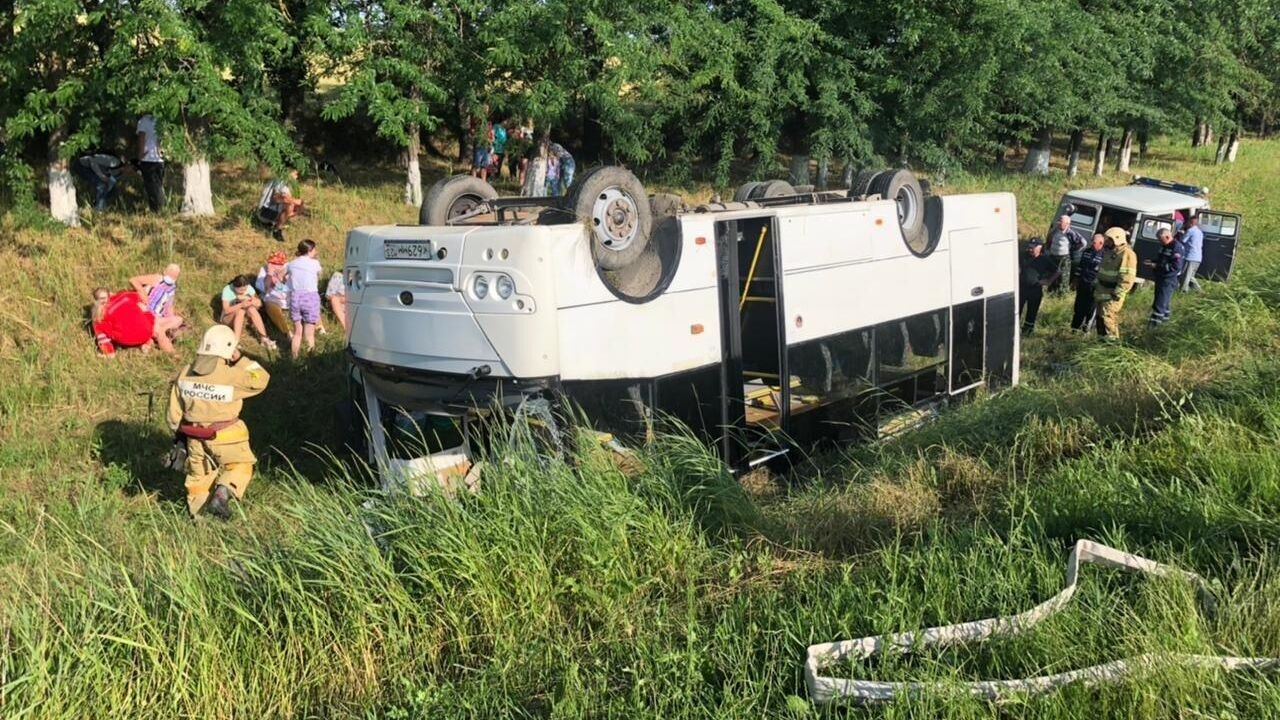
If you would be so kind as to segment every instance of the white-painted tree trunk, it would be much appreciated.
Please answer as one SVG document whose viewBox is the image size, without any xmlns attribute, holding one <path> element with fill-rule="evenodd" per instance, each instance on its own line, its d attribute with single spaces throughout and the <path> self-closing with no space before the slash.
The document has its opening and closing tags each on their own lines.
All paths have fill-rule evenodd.
<svg viewBox="0 0 1280 720">
<path fill-rule="evenodd" d="M 419 148 L 418 127 L 414 124 L 409 131 L 409 143 L 405 151 L 406 159 L 406 183 L 404 189 L 404 203 L 416 207 L 421 206 L 423 199 L 421 175 L 419 160 Z"/>
<path fill-rule="evenodd" d="M 1228 145 L 1227 138 L 1224 136 L 1219 138 L 1215 155 L 1215 164 L 1221 164 L 1225 162 L 1226 158 Z"/>
<path fill-rule="evenodd" d="M 1076 177 L 1078 174 L 1080 157 L 1084 140 L 1083 131 L 1077 129 L 1072 133 L 1069 152 L 1067 177 Z"/>
<path fill-rule="evenodd" d="M 1036 141 L 1029 150 L 1023 165 L 1023 172 L 1028 174 L 1045 175 L 1049 174 L 1052 145 L 1052 131 L 1048 128 L 1043 128 L 1037 134 Z"/>
<path fill-rule="evenodd" d="M 1237 132 L 1233 131 L 1229 141 L 1226 159 L 1228 163 L 1233 163 L 1236 161 L 1240 145 L 1240 140 Z"/>
<path fill-rule="evenodd" d="M 800 154 L 792 157 L 790 165 L 790 183 L 793 185 L 806 185 L 810 184 L 809 163 L 810 159 L 808 155 Z"/>
<path fill-rule="evenodd" d="M 211 169 L 207 156 L 197 154 L 183 167 L 184 185 L 184 195 L 180 211 L 181 215 L 192 216 L 211 216 L 215 214 L 212 198 L 211 183 Z"/>
<path fill-rule="evenodd" d="M 1130 172 L 1130 168 L 1134 133 L 1131 129 L 1126 129 L 1123 134 L 1117 158 L 1117 171 L 1124 173 Z"/>
<path fill-rule="evenodd" d="M 830 163 L 828 158 L 821 158 L 818 163 L 816 186 L 818 190 L 826 190 L 829 184 L 830 172 Z"/>
<path fill-rule="evenodd" d="M 847 160 L 844 164 L 842 171 L 841 186 L 847 189 L 851 188 L 855 176 L 854 171 L 855 169 L 852 161 Z"/>
<path fill-rule="evenodd" d="M 50 200 L 50 213 L 55 220 L 72 227 L 79 226 L 79 222 L 76 189 L 66 160 L 58 159 L 50 162 L 48 166 L 47 178 Z"/>
<path fill-rule="evenodd" d="M 545 135 L 539 142 L 539 151 L 534 157 L 530 159 L 526 170 L 525 181 L 520 194 L 526 197 L 537 197 L 547 195 L 546 180 L 548 166 L 549 140 Z"/>
<path fill-rule="evenodd" d="M 1104 174 L 1107 154 L 1107 140 L 1105 131 L 1100 131 L 1098 137 L 1094 157 L 1093 176 L 1100 177 Z"/>
</svg>

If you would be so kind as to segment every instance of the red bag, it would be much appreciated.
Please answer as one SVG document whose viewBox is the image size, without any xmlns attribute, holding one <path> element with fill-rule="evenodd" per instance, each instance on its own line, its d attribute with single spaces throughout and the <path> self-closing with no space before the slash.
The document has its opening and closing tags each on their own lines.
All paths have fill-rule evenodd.
<svg viewBox="0 0 1280 720">
<path fill-rule="evenodd" d="M 151 340 L 154 330 L 155 318 L 146 308 L 138 293 L 131 291 L 123 291 L 111 295 L 106 304 L 102 321 L 96 324 L 95 330 L 101 331 L 117 345 L 126 346 L 140 346 Z"/>
</svg>

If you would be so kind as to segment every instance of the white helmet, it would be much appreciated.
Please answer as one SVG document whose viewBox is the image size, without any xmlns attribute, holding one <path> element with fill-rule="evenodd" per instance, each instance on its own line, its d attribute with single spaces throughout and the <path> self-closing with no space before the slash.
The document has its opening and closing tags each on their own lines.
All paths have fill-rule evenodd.
<svg viewBox="0 0 1280 720">
<path fill-rule="evenodd" d="M 226 325 L 219 324 L 211 327 L 204 333 L 197 355 L 218 357 L 229 361 L 234 354 L 237 344 L 237 339 L 234 331 Z"/>
</svg>

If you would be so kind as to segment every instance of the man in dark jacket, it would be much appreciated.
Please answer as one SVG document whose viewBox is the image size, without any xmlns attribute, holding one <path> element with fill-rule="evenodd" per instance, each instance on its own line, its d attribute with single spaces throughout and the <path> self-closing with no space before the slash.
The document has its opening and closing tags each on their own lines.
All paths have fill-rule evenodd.
<svg viewBox="0 0 1280 720">
<path fill-rule="evenodd" d="M 1171 300 L 1178 286 L 1186 251 L 1185 244 L 1174 238 L 1171 230 L 1166 228 L 1159 231 L 1158 236 L 1161 247 L 1154 260 L 1154 281 L 1155 289 L 1153 305 L 1148 325 L 1154 327 L 1168 321 L 1171 316 Z"/>
<path fill-rule="evenodd" d="M 1101 233 L 1095 233 L 1090 245 L 1086 246 L 1072 269 L 1072 284 L 1076 293 L 1071 328 L 1087 333 L 1094 319 L 1096 308 L 1094 296 L 1095 290 L 1094 286 L 1104 253 L 1105 236 Z"/>
<path fill-rule="evenodd" d="M 1061 274 L 1058 264 L 1043 254 L 1043 244 L 1041 239 L 1037 237 L 1031 239 L 1020 263 L 1020 314 L 1023 318 L 1022 333 L 1028 336 L 1033 333 L 1045 289 L 1059 279 Z"/>
<path fill-rule="evenodd" d="M 124 173 L 125 165 L 121 158 L 108 152 L 96 152 L 76 158 L 74 169 L 84 182 L 94 189 L 94 210 L 99 211 L 105 210 L 110 196 L 117 186 L 119 178 Z"/>
</svg>

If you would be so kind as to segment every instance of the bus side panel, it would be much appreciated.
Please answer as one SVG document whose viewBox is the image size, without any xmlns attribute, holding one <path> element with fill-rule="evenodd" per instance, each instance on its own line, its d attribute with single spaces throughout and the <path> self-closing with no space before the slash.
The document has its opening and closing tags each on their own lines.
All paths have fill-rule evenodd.
<svg viewBox="0 0 1280 720">
<path fill-rule="evenodd" d="M 720 323 L 717 289 L 713 287 L 677 293 L 666 293 L 643 305 L 617 301 L 559 309 L 561 379 L 566 380 L 653 378 L 721 362 Z"/>
</svg>

